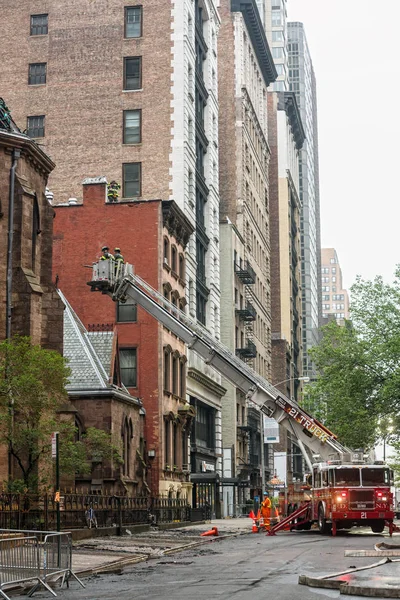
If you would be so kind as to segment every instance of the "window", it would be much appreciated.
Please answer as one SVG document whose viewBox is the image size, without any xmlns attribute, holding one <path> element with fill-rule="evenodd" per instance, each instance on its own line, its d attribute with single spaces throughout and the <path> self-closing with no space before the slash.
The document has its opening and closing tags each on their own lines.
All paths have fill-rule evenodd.
<svg viewBox="0 0 400 600">
<path fill-rule="evenodd" d="M 47 63 L 29 63 L 28 85 L 38 85 L 46 83 L 46 79 Z"/>
<path fill-rule="evenodd" d="M 170 392 L 170 349 L 165 347 L 164 352 L 164 391 L 169 392 Z"/>
<path fill-rule="evenodd" d="M 179 367 L 180 371 L 179 375 L 180 383 L 180 396 L 181 398 L 185 398 L 186 394 L 186 363 L 184 358 L 181 358 Z"/>
<path fill-rule="evenodd" d="M 272 54 L 273 58 L 280 59 L 278 58 L 283 58 L 283 47 L 272 47 Z"/>
<path fill-rule="evenodd" d="M 197 446 L 206 447 L 212 450 L 215 446 L 214 435 L 214 415 L 213 410 L 203 405 L 197 404 L 196 408 L 195 427 L 195 441 Z"/>
<path fill-rule="evenodd" d="M 44 137 L 45 133 L 45 116 L 44 115 L 40 116 L 29 116 L 27 119 L 27 135 L 32 138 Z"/>
<path fill-rule="evenodd" d="M 282 24 L 281 12 L 278 10 L 273 10 L 272 13 L 272 26 L 281 26 Z"/>
<path fill-rule="evenodd" d="M 171 248 L 171 268 L 176 274 L 177 272 L 177 251 L 176 246 L 172 245 Z"/>
<path fill-rule="evenodd" d="M 333 275 L 331 279 L 332 283 L 336 283 L 336 277 L 334 276 Z"/>
<path fill-rule="evenodd" d="M 127 387 L 136 387 L 137 383 L 137 352 L 136 348 L 131 348 L 127 349 L 120 349 L 119 353 L 120 363 L 120 368 L 121 380 L 123 384 Z"/>
<path fill-rule="evenodd" d="M 30 35 L 44 35 L 48 33 L 48 14 L 41 14 L 37 15 L 31 15 Z"/>
<path fill-rule="evenodd" d="M 273 31 L 272 34 L 272 41 L 275 42 L 282 42 L 283 40 L 283 32 L 281 31 Z"/>
<path fill-rule="evenodd" d="M 35 271 L 36 262 L 37 242 L 38 235 L 40 234 L 40 216 L 38 203 L 36 195 L 35 195 L 33 203 L 32 224 L 32 270 Z"/>
<path fill-rule="evenodd" d="M 123 197 L 128 198 L 139 197 L 141 194 L 141 163 L 127 163 L 123 165 Z"/>
<path fill-rule="evenodd" d="M 184 280 L 185 278 L 185 261 L 184 256 L 181 252 L 179 255 L 179 275 L 180 279 Z"/>
<path fill-rule="evenodd" d="M 196 292 L 196 316 L 199 322 L 203 324 L 204 326 L 206 323 L 206 308 L 207 300 L 200 292 Z"/>
<path fill-rule="evenodd" d="M 170 265 L 169 264 L 169 248 L 170 246 L 168 238 L 164 237 L 164 245 L 163 243 L 164 249 L 164 253 L 163 251 L 164 259 L 164 264 Z"/>
<path fill-rule="evenodd" d="M 136 90 L 141 89 L 142 84 L 141 77 L 141 57 L 134 57 L 130 58 L 124 58 L 124 90 Z"/>
<path fill-rule="evenodd" d="M 331 270 L 332 274 L 336 274 L 336 267 L 332 267 Z"/>
<path fill-rule="evenodd" d="M 331 258 L 330 261 L 331 264 L 336 264 L 335 258 Z"/>
<path fill-rule="evenodd" d="M 137 322 L 137 305 L 132 301 L 128 301 L 124 303 L 118 302 L 117 305 L 117 322 Z"/>
<path fill-rule="evenodd" d="M 126 417 L 122 425 L 121 437 L 122 439 L 122 455 L 123 463 L 122 467 L 123 475 L 129 477 L 131 469 L 131 441 L 133 437 L 133 429 L 132 420 Z"/>
<path fill-rule="evenodd" d="M 141 142 L 141 110 L 128 110 L 123 112 L 124 127 L 123 132 L 123 144 L 137 144 Z"/>
<path fill-rule="evenodd" d="M 133 7 L 125 7 L 125 38 L 138 38 L 142 36 L 142 6 L 137 6 Z"/>
<path fill-rule="evenodd" d="M 175 353 L 172 357 L 172 392 L 174 395 L 178 395 L 179 391 L 178 387 L 179 363 L 178 358 Z"/>
</svg>

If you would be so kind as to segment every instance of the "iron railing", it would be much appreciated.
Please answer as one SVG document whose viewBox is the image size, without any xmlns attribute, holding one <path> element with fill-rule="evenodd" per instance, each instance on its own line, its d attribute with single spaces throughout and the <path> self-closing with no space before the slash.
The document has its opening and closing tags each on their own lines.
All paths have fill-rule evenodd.
<svg viewBox="0 0 400 600">
<path fill-rule="evenodd" d="M 185 499 L 150 497 L 133 497 L 110 495 L 99 495 L 72 493 L 61 493 L 60 500 L 60 517 L 61 529 L 65 530 L 76 529 L 87 527 L 87 512 L 89 508 L 93 509 L 98 527 L 126 526 L 137 524 L 154 524 L 181 521 L 191 521 L 191 508 Z M 57 521 L 57 507 L 53 494 L 40 495 L 1 493 L 0 498 L 0 529 L 6 529 L 55 530 Z"/>
</svg>

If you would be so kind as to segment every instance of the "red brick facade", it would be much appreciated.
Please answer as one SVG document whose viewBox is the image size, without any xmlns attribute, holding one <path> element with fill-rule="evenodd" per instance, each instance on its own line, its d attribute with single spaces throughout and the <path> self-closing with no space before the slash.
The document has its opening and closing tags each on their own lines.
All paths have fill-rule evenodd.
<svg viewBox="0 0 400 600">
<path fill-rule="evenodd" d="M 144 432 L 147 450 L 152 450 L 147 462 L 150 468 L 148 480 L 153 493 L 165 493 L 172 488 L 174 492 L 181 492 L 187 476 L 182 473 L 182 459 L 176 470 L 166 471 L 164 424 L 166 416 L 175 423 L 184 425 L 178 409 L 187 401 L 175 390 L 164 390 L 164 350 L 167 345 L 171 353 L 184 359 L 185 355 L 184 345 L 162 328 L 154 318 L 138 307 L 136 322 L 117 322 L 117 307 L 108 296 L 92 293 L 86 283 L 91 279 L 91 270 L 84 267 L 100 257 L 102 245 L 108 245 L 112 253 L 115 247 L 120 247 L 125 260 L 134 265 L 135 272 L 160 292 L 173 294 L 181 305 L 185 304 L 184 280 L 179 276 L 178 267 L 174 270 L 163 260 L 165 239 L 177 249 L 177 266 L 184 247 L 173 235 L 173 226 L 168 232 L 168 216 L 172 202 L 166 203 L 159 200 L 140 202 L 106 202 L 106 183 L 92 183 L 83 186 L 83 203 L 56 206 L 54 245 L 54 274 L 63 293 L 87 328 L 101 324 L 116 325 L 119 349 L 136 348 L 137 356 L 137 386 L 129 389 L 132 395 L 140 398 L 146 411 Z M 185 217 L 174 204 L 175 215 L 184 223 Z"/>
</svg>

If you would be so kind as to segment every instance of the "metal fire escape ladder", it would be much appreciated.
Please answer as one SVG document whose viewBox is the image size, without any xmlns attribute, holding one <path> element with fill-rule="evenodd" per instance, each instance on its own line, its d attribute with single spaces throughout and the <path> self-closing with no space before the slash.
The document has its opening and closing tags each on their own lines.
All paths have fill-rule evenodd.
<svg viewBox="0 0 400 600">
<path fill-rule="evenodd" d="M 263 412 L 276 420 L 295 435 L 304 454 L 307 463 L 311 466 L 310 455 L 304 450 L 305 445 L 318 461 L 341 457 L 350 451 L 338 442 L 330 431 L 300 408 L 298 404 L 284 395 L 237 357 L 219 342 L 213 338 L 205 328 L 191 319 L 156 290 L 134 273 L 131 265 L 125 264 L 120 272 L 115 274 L 112 261 L 95 262 L 93 269 L 93 280 L 88 283 L 93 291 L 99 290 L 104 294 L 110 295 L 114 301 L 123 302 L 130 298 L 183 341 L 221 374 L 242 391 Z"/>
</svg>

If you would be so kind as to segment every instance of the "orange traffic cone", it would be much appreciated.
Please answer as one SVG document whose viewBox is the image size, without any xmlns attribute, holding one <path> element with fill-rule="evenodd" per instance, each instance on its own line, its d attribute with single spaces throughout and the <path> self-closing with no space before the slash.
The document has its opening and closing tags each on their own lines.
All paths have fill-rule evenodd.
<svg viewBox="0 0 400 600">
<path fill-rule="evenodd" d="M 248 518 L 255 519 L 255 515 L 253 511 L 254 510 L 251 510 L 248 516 L 250 517 Z"/>
<path fill-rule="evenodd" d="M 259 532 L 259 528 L 254 521 L 252 528 L 252 533 L 257 533 Z"/>
<path fill-rule="evenodd" d="M 219 534 L 217 527 L 213 527 L 212 529 L 208 531 L 201 534 L 200 535 L 201 537 L 212 536 L 218 536 Z"/>
</svg>

